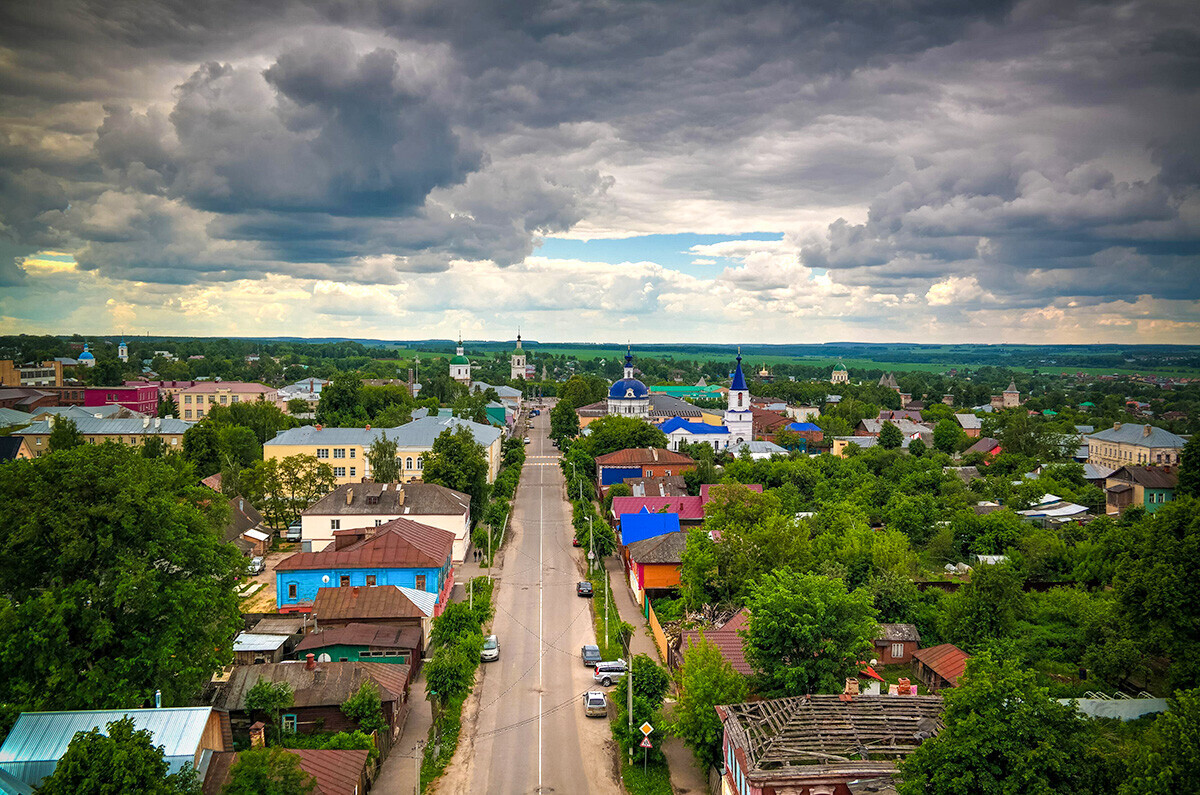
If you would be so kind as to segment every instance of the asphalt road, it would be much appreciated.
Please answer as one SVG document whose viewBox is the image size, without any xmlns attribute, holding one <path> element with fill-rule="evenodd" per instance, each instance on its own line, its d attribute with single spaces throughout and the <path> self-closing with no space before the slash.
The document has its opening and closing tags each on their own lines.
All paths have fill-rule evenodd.
<svg viewBox="0 0 1200 795">
<path fill-rule="evenodd" d="M 484 664 L 478 715 L 472 731 L 469 764 L 470 793 L 558 793 L 617 792 L 608 745 L 611 737 L 606 720 L 585 718 L 581 694 L 594 687 L 590 670 L 581 663 L 580 646 L 596 642 L 587 600 L 576 596 L 575 584 L 580 578 L 581 553 L 571 546 L 570 508 L 563 496 L 563 480 L 558 464 L 558 452 L 548 440 L 549 418 L 547 410 L 535 420 L 512 520 L 513 535 L 503 560 L 493 630 L 500 640 L 500 661 Z"/>
</svg>

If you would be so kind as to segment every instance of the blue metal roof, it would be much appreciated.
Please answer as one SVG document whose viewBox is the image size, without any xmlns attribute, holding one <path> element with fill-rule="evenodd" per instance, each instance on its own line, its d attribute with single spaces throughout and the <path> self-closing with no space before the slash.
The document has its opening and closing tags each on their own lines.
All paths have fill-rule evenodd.
<svg viewBox="0 0 1200 795">
<path fill-rule="evenodd" d="M 127 717 L 132 718 L 136 729 L 145 729 L 151 732 L 153 745 L 164 747 L 164 755 L 172 772 L 195 760 L 205 728 L 213 711 L 212 707 L 175 708 L 21 713 L 0 749 L 0 768 L 19 780 L 35 786 L 53 772 L 75 734 L 93 729 L 107 730 L 107 724 Z"/>
<path fill-rule="evenodd" d="M 640 512 L 631 514 L 622 514 L 620 518 L 620 524 L 622 544 L 626 545 L 649 538 L 680 530 L 679 514 L 675 513 L 651 513 L 644 507 Z"/>
<path fill-rule="evenodd" d="M 643 382 L 634 378 L 623 379 L 615 382 L 610 388 L 607 396 L 611 399 L 646 398 L 649 396 L 649 391 Z"/>
<path fill-rule="evenodd" d="M 681 429 L 689 433 L 698 435 L 715 434 L 729 434 L 729 429 L 724 426 L 717 426 L 701 422 L 691 422 L 681 417 L 673 417 L 660 425 L 659 428 L 665 433 L 670 433 Z"/>
<path fill-rule="evenodd" d="M 815 424 L 810 422 L 793 422 L 786 426 L 787 430 L 796 432 L 809 431 L 821 431 L 821 428 Z"/>
<path fill-rule="evenodd" d="M 731 390 L 748 390 L 741 365 L 742 358 L 739 351 L 736 361 L 736 366 L 732 379 Z"/>
</svg>

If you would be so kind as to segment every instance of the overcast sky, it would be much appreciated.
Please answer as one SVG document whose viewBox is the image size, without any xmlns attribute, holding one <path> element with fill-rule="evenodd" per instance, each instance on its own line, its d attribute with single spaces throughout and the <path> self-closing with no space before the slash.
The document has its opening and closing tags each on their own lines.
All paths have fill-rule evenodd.
<svg viewBox="0 0 1200 795">
<path fill-rule="evenodd" d="M 454 336 L 551 340 L 764 342 L 895 341 L 1200 343 L 1200 18 L 1194 0 L 1113 3 L 820 0 L 804 3 L 456 0 L 8 1 L 0 5 L 0 332 L 339 336 L 405 339 Z"/>
</svg>

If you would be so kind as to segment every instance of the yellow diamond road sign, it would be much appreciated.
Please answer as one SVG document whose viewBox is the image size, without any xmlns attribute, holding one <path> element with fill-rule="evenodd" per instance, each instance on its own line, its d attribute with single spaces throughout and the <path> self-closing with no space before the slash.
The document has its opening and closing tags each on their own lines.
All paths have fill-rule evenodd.
<svg viewBox="0 0 1200 795">
<path fill-rule="evenodd" d="M 647 737 L 653 732 L 653 728 L 649 722 L 645 722 L 639 727 L 643 735 Z"/>
</svg>

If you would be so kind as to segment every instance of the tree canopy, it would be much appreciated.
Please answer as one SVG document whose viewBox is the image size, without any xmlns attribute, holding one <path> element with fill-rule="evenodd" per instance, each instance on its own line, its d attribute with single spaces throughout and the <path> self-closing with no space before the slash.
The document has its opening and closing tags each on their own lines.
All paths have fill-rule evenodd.
<svg viewBox="0 0 1200 795">
<path fill-rule="evenodd" d="M 316 791 L 316 780 L 301 768 L 299 757 L 279 746 L 253 748 L 240 753 L 236 762 L 230 770 L 230 779 L 221 791 L 223 795 L 310 795 Z"/>
<path fill-rule="evenodd" d="M 46 778 L 36 790 L 37 795 L 124 795 L 129 792 L 144 795 L 200 795 L 201 783 L 195 770 L 190 765 L 172 774 L 162 747 L 154 745 L 151 731 L 136 728 L 131 718 L 109 722 L 106 731 L 94 729 L 76 734 L 50 776 Z"/>
<path fill-rule="evenodd" d="M 671 730 L 684 741 L 693 752 L 702 769 L 706 770 L 720 760 L 723 727 L 714 707 L 721 704 L 739 703 L 745 699 L 748 689 L 746 678 L 734 670 L 715 645 L 701 636 L 700 642 L 693 644 L 685 650 L 684 664 L 676 673 L 678 693 Z"/>
<path fill-rule="evenodd" d="M 478 521 L 487 498 L 488 486 L 488 462 L 486 452 L 482 445 L 476 442 L 470 430 L 466 427 L 461 426 L 453 430 L 446 428 L 435 440 L 429 454 L 425 459 L 423 474 L 425 482 L 434 483 L 468 494 L 471 498 L 471 514 L 473 521 Z"/>
</svg>

